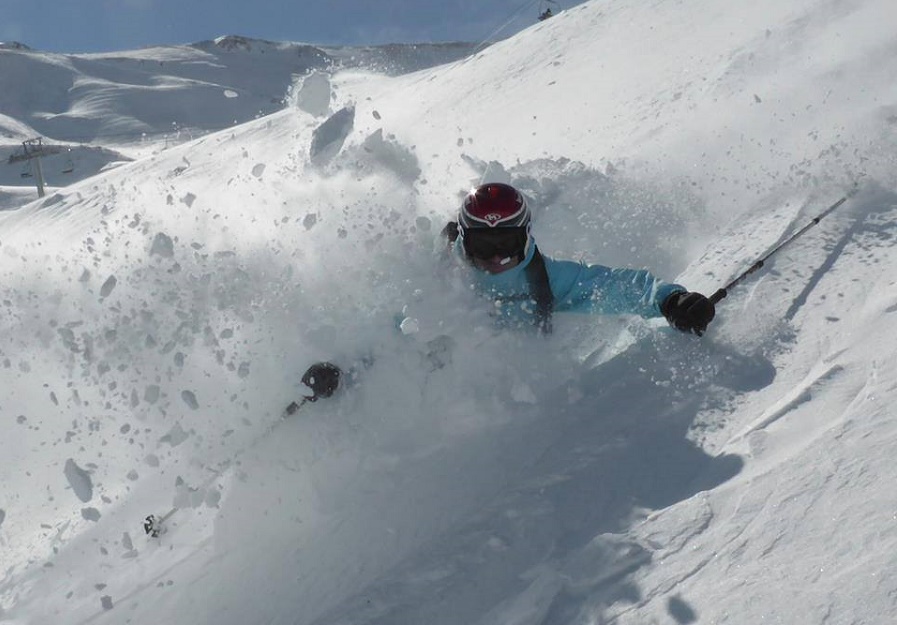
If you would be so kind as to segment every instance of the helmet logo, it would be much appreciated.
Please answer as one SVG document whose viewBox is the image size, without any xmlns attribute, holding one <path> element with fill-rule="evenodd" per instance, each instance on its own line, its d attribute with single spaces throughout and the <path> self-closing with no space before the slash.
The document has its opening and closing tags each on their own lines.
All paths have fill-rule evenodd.
<svg viewBox="0 0 897 625">
<path fill-rule="evenodd" d="M 502 219 L 502 215 L 495 213 L 489 213 L 484 216 L 484 220 L 485 220 L 491 224 L 495 224 L 497 222 Z"/>
</svg>

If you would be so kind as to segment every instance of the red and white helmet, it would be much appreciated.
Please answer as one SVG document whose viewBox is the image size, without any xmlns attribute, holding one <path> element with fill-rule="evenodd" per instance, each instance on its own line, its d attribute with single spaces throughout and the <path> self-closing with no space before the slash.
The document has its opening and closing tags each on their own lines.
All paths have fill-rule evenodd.
<svg viewBox="0 0 897 625">
<path fill-rule="evenodd" d="M 502 183 L 488 183 L 479 186 L 471 191 L 463 200 L 459 214 L 459 225 L 463 230 L 484 228 L 525 227 L 529 226 L 531 215 L 524 196 L 512 186 Z"/>
</svg>

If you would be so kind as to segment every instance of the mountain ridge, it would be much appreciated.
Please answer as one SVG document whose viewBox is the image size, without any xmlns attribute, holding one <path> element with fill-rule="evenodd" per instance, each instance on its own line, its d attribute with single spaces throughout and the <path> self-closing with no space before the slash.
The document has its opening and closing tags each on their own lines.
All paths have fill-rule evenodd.
<svg viewBox="0 0 897 625">
<path fill-rule="evenodd" d="M 46 53 L 16 42 L 0 45 L 0 78 L 9 86 L 0 93 L 0 160 L 20 151 L 22 141 L 36 137 L 59 146 L 64 154 L 47 157 L 44 175 L 49 186 L 63 186 L 93 175 L 104 167 L 281 110 L 290 105 L 290 92 L 301 78 L 315 72 L 327 74 L 349 69 L 397 75 L 459 60 L 477 47 L 473 43 L 395 44 L 371 46 L 323 46 L 229 35 L 185 45 L 148 47 L 129 51 L 82 54 Z M 0 168 L 0 186 L 28 187 L 33 173 L 27 164 L 17 168 Z M 105 158 L 87 147 L 106 149 Z"/>
</svg>

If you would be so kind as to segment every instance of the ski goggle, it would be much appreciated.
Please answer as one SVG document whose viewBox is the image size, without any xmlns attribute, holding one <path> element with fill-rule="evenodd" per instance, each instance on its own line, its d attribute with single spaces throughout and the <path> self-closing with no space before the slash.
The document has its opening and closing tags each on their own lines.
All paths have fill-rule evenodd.
<svg viewBox="0 0 897 625">
<path fill-rule="evenodd" d="M 463 234 L 463 243 L 465 251 L 469 256 L 480 259 L 490 259 L 496 257 L 503 258 L 523 255 L 528 238 L 527 227 L 520 227 L 506 228 L 498 227 L 496 228 L 465 228 Z"/>
</svg>

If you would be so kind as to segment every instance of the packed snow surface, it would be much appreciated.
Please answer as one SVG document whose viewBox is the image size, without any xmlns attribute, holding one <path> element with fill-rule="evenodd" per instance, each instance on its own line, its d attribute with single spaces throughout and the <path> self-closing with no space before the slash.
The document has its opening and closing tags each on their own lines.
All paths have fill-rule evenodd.
<svg viewBox="0 0 897 625">
<path fill-rule="evenodd" d="M 107 134 L 104 146 L 134 159 L 28 202 L 19 188 L 3 187 L 0 221 L 0 458 L 0 622 L 5 624 L 210 623 L 501 625 L 721 623 L 891 624 L 897 614 L 897 425 L 892 408 L 897 399 L 897 41 L 892 0 L 764 0 L 748 3 L 587 2 L 468 57 L 411 74 L 308 68 L 283 95 L 290 105 L 226 129 L 143 153 Z M 556 314 L 551 338 L 495 328 L 486 302 L 470 291 L 464 273 L 445 261 L 439 233 L 469 187 L 485 180 L 513 182 L 531 198 L 539 247 L 550 256 L 640 268 L 710 295 L 844 198 L 848 199 L 731 290 L 704 338 L 681 334 L 657 320 Z M 283 409 L 307 390 L 298 381 L 309 364 L 324 359 L 345 368 L 344 389 L 283 419 Z M 160 96 L 142 97 L 163 58 L 194 58 L 199 48 L 143 50 L 146 77 L 108 123 L 145 118 Z M 176 508 L 158 539 L 144 536 L 143 519 Z M 70 88 L 63 68 L 43 81 L 57 96 Z M 197 63 L 192 80 L 213 84 L 214 67 Z M 240 67 L 264 79 L 262 55 Z M 233 88 L 215 101 L 225 108 L 243 96 Z M 108 58 L 110 90 L 123 88 Z"/>
</svg>

